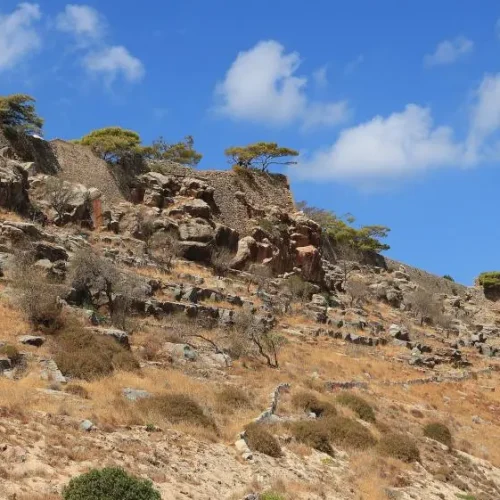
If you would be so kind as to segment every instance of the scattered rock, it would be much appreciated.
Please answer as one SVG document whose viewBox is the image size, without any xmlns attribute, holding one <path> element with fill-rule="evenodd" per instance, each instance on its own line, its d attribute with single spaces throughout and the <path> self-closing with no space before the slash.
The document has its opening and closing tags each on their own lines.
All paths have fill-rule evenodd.
<svg viewBox="0 0 500 500">
<path fill-rule="evenodd" d="M 45 338 L 40 336 L 25 335 L 18 338 L 19 342 L 25 345 L 36 346 L 34 347 L 39 347 L 43 345 L 45 341 Z"/>
</svg>

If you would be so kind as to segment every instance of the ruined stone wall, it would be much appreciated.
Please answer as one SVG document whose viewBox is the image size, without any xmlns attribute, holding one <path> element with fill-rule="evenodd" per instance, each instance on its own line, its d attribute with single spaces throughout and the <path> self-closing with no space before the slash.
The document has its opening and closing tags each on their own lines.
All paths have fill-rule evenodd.
<svg viewBox="0 0 500 500">
<path fill-rule="evenodd" d="M 463 295 L 469 288 L 458 283 L 452 282 L 441 277 L 403 263 L 394 260 L 383 256 L 387 269 L 392 270 L 398 270 L 400 266 L 404 266 L 406 273 L 410 276 L 411 280 L 432 293 L 437 293 L 456 294 Z"/>
<path fill-rule="evenodd" d="M 241 236 L 249 231 L 253 225 L 251 220 L 264 217 L 267 207 L 275 205 L 291 213 L 295 211 L 294 204 L 288 181 L 284 175 L 249 171 L 238 174 L 232 170 L 213 171 L 209 170 L 199 170 L 183 166 L 170 162 L 161 162 L 161 173 L 179 178 L 190 177 L 205 181 L 215 189 L 214 198 L 217 208 L 215 215 L 221 222 L 239 231 Z"/>
</svg>

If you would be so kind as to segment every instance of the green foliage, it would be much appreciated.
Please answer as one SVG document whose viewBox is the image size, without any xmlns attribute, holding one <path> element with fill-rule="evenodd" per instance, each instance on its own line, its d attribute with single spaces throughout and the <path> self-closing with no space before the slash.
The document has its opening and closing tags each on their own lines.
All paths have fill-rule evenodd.
<svg viewBox="0 0 500 500">
<path fill-rule="evenodd" d="M 278 146 L 278 143 L 263 142 L 259 142 L 245 146 L 231 147 L 225 150 L 225 154 L 228 158 L 231 164 L 246 168 L 259 168 L 264 172 L 268 170 L 269 166 L 274 164 L 281 165 L 286 165 L 297 164 L 293 161 L 285 159 L 289 157 L 294 157 L 299 155 L 298 151 L 285 147 Z"/>
<path fill-rule="evenodd" d="M 379 450 L 381 454 L 389 456 L 408 463 L 418 461 L 420 457 L 419 451 L 413 439 L 403 434 L 393 433 L 389 433 L 382 437 L 379 443 Z"/>
<path fill-rule="evenodd" d="M 285 497 L 279 493 L 272 491 L 266 491 L 260 495 L 260 499 L 263 500 L 285 500 Z"/>
<path fill-rule="evenodd" d="M 480 274 L 478 280 L 480 285 L 487 291 L 491 291 L 496 289 L 500 289 L 500 271 L 493 271 L 489 272 L 484 272 Z"/>
<path fill-rule="evenodd" d="M 302 391 L 292 396 L 292 405 L 296 408 L 309 413 L 314 413 L 318 417 L 336 415 L 336 410 L 334 405 L 326 401 L 320 401 L 314 394 L 310 392 Z"/>
<path fill-rule="evenodd" d="M 265 454 L 272 457 L 280 457 L 282 454 L 281 448 L 275 437 L 267 430 L 263 424 L 251 423 L 245 429 L 245 440 L 251 450 Z"/>
<path fill-rule="evenodd" d="M 40 133 L 44 122 L 42 118 L 36 113 L 35 104 L 35 99 L 29 95 L 21 94 L 15 94 L 6 96 L 0 96 L 0 128 L 12 128 L 20 130 L 27 133 Z"/>
<path fill-rule="evenodd" d="M 452 435 L 450 429 L 444 424 L 437 422 L 433 422 L 425 425 L 423 431 L 425 436 L 435 440 L 445 445 L 450 448 L 452 447 Z"/>
<path fill-rule="evenodd" d="M 324 426 L 321 422 L 313 420 L 303 420 L 305 421 L 294 422 L 291 429 L 294 436 L 297 440 L 317 450 L 334 457 L 334 451 L 330 443 L 330 437 Z"/>
<path fill-rule="evenodd" d="M 451 276 L 447 274 L 443 276 L 443 279 L 445 279 L 452 282 L 455 282 L 454 278 Z"/>
<path fill-rule="evenodd" d="M 201 406 L 186 394 L 165 394 L 140 400 L 137 404 L 140 409 L 144 410 L 147 415 L 156 414 L 158 417 L 163 418 L 174 424 L 179 424 L 183 423 L 216 430 L 215 422 L 211 416 L 205 414 Z"/>
<path fill-rule="evenodd" d="M 194 140 L 192 136 L 186 136 L 183 141 L 171 144 L 165 141 L 163 137 L 160 137 L 153 142 L 152 145 L 144 148 L 144 154 L 146 158 L 156 160 L 168 160 L 188 166 L 195 167 L 201 160 L 203 155 L 197 152 L 194 148 Z"/>
<path fill-rule="evenodd" d="M 291 294 L 294 300 L 298 300 L 307 301 L 311 298 L 314 288 L 312 284 L 304 280 L 301 276 L 297 275 L 293 275 L 285 280 L 284 285 L 288 290 Z"/>
<path fill-rule="evenodd" d="M 126 157 L 134 156 L 135 154 L 142 155 L 143 151 L 139 134 L 133 131 L 124 129 L 120 127 L 107 127 L 102 129 L 94 130 L 80 140 L 76 142 L 89 147 L 100 157 L 104 160 L 113 163 L 118 163 Z"/>
<path fill-rule="evenodd" d="M 361 419 L 368 422 L 375 422 L 375 414 L 373 408 L 362 398 L 356 395 L 349 392 L 343 392 L 335 399 L 338 403 L 349 408 L 355 412 L 358 416 Z"/>
<path fill-rule="evenodd" d="M 355 222 L 355 218 L 348 214 L 342 218 L 330 211 L 308 206 L 306 202 L 300 202 L 296 205 L 310 218 L 320 225 L 325 235 L 331 240 L 334 245 L 345 246 L 362 252 L 365 251 L 380 252 L 390 249 L 390 246 L 380 241 L 388 236 L 390 230 L 388 227 L 380 225 L 372 225 L 356 228 L 351 225 Z"/>
<path fill-rule="evenodd" d="M 161 495 L 153 486 L 152 482 L 148 480 L 143 480 L 127 474 L 123 469 L 117 468 L 105 468 L 100 470 L 94 469 L 87 473 L 72 479 L 68 485 L 63 489 L 63 496 L 64 500 L 161 500 Z"/>
</svg>

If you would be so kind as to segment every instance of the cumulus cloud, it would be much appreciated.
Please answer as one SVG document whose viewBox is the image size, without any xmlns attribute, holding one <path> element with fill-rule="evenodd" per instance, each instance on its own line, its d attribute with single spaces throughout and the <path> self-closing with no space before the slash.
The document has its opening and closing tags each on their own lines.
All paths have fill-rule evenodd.
<svg viewBox="0 0 500 500">
<path fill-rule="evenodd" d="M 340 103 L 319 103 L 311 102 L 306 93 L 307 77 L 296 74 L 301 62 L 300 55 L 296 52 L 286 53 L 284 47 L 276 41 L 270 40 L 260 42 L 248 51 L 240 52 L 227 72 L 223 81 L 217 85 L 216 92 L 219 103 L 217 110 L 230 118 L 274 125 L 283 125 L 298 121 L 308 122 L 308 127 L 325 123 L 315 117 L 322 106 L 329 117 L 325 120 L 327 124 L 338 123 L 348 117 L 339 115 L 339 111 L 347 108 L 340 105 L 334 109 L 332 105 Z"/>
<path fill-rule="evenodd" d="M 344 101 L 329 103 L 314 102 L 310 104 L 304 112 L 303 119 L 302 129 L 306 130 L 320 126 L 333 126 L 344 122 L 352 115 L 348 102 L 344 100 Z"/>
<path fill-rule="evenodd" d="M 313 153 L 310 158 L 303 159 L 295 171 L 296 175 L 309 178 L 360 181 L 364 183 L 375 182 L 386 179 L 402 177 L 433 168 L 460 163 L 463 152 L 463 145 L 454 141 L 452 128 L 434 125 L 430 109 L 413 104 L 408 104 L 403 111 L 394 113 L 386 117 L 378 116 L 366 122 L 342 131 L 337 141 L 329 148 Z"/>
<path fill-rule="evenodd" d="M 21 3 L 11 14 L 0 14 L 0 71 L 12 68 L 24 58 L 39 49 L 41 45 L 41 40 L 36 28 L 36 23 L 41 17 L 41 12 L 38 4 L 28 3 Z"/>
<path fill-rule="evenodd" d="M 120 74 L 129 82 L 137 82 L 143 78 L 145 71 L 142 62 L 137 58 L 131 55 L 125 47 L 121 46 L 111 46 L 98 51 L 91 52 L 84 58 L 83 63 L 88 72 L 98 75 L 102 75 L 108 84 L 112 84 Z"/>
<path fill-rule="evenodd" d="M 102 15 L 97 10 L 92 7 L 85 5 L 68 4 L 63 11 L 57 16 L 56 23 L 57 30 L 71 34 L 81 43 L 89 43 L 98 39 L 104 35 L 106 23 Z"/>
<path fill-rule="evenodd" d="M 462 36 L 459 36 L 452 40 L 445 40 L 438 44 L 433 54 L 427 54 L 424 58 L 424 65 L 428 67 L 451 64 L 472 51 L 474 47 L 474 42 Z"/>
</svg>

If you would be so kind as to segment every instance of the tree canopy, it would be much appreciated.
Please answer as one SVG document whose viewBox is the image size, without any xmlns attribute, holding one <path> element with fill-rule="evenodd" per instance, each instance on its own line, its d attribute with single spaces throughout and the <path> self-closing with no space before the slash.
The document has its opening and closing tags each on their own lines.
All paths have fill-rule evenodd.
<svg viewBox="0 0 500 500">
<path fill-rule="evenodd" d="M 347 246 L 360 251 L 369 251 L 378 252 L 387 250 L 391 247 L 379 240 L 387 237 L 390 230 L 388 227 L 380 225 L 369 225 L 356 228 L 352 225 L 355 221 L 354 217 L 348 214 L 342 218 L 330 211 L 308 206 L 306 202 L 299 202 L 298 207 L 309 217 L 320 225 L 324 233 L 334 244 Z"/>
<path fill-rule="evenodd" d="M 88 146 L 100 157 L 107 162 L 117 163 L 126 156 L 141 153 L 141 140 L 139 134 L 133 131 L 124 129 L 120 127 L 105 127 L 107 128 L 98 129 L 91 132 L 75 142 L 84 145 Z"/>
<path fill-rule="evenodd" d="M 285 147 L 278 146 L 278 143 L 264 142 L 258 142 L 245 146 L 241 146 L 231 147 L 225 150 L 225 154 L 229 159 L 230 163 L 243 167 L 250 168 L 259 168 L 264 172 L 268 170 L 269 166 L 274 164 L 281 165 L 289 165 L 298 163 L 285 158 L 294 157 L 299 155 L 298 151 Z"/>
<path fill-rule="evenodd" d="M 200 161 L 203 155 L 197 152 L 194 148 L 194 140 L 192 136 L 189 135 L 184 138 L 184 140 L 177 143 L 167 143 L 161 135 L 157 140 L 153 141 L 152 145 L 144 148 L 145 157 L 157 160 L 168 160 L 188 166 L 195 167 Z"/>
<path fill-rule="evenodd" d="M 5 128 L 14 128 L 30 134 L 40 133 L 44 122 L 44 120 L 37 114 L 35 106 L 35 99 L 29 95 L 23 94 L 15 94 L 6 96 L 0 96 L 0 127 Z"/>
</svg>

